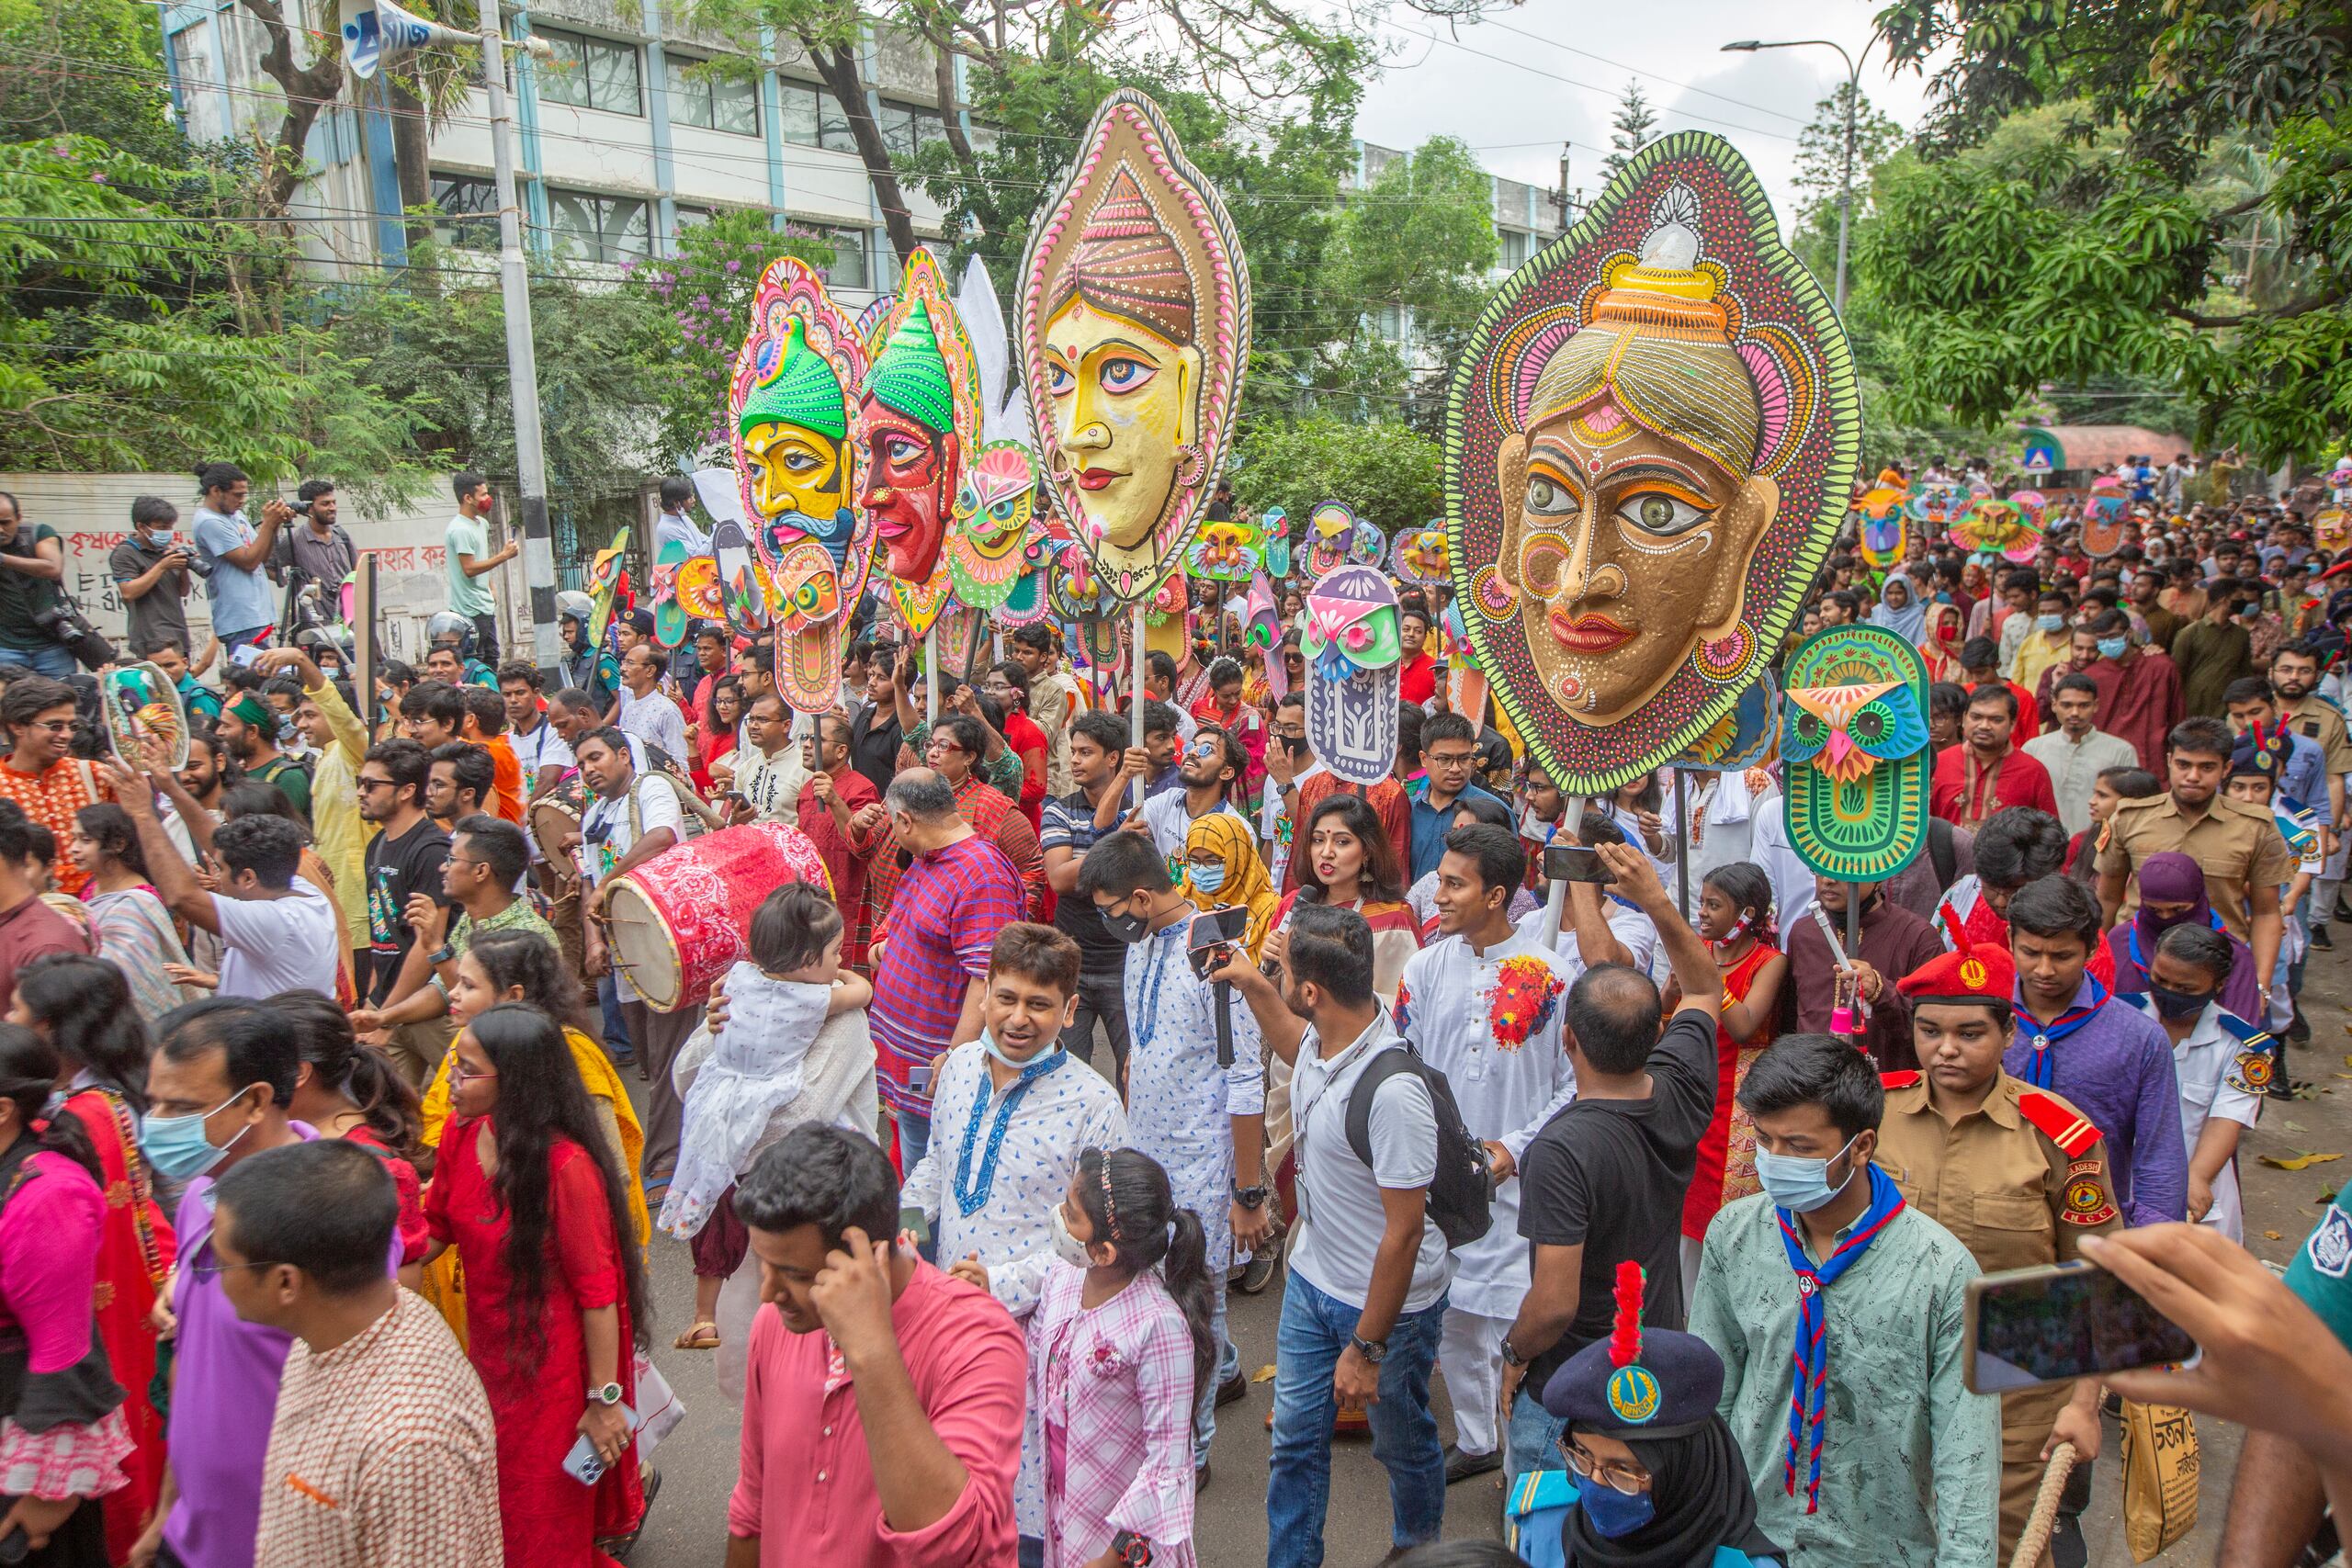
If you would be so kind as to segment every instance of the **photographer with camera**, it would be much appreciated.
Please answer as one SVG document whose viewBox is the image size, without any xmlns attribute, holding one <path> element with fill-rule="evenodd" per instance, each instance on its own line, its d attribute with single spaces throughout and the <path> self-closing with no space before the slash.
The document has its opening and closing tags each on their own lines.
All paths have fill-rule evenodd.
<svg viewBox="0 0 2352 1568">
<path fill-rule="evenodd" d="M 274 498 L 264 503 L 259 525 L 245 518 L 243 507 L 252 487 L 247 474 L 232 463 L 213 463 L 196 470 L 203 499 L 196 512 L 193 528 L 198 570 L 206 580 L 214 632 L 224 654 L 258 640 L 275 626 L 275 597 L 266 569 L 274 550 L 278 531 L 294 513 L 288 504 Z"/>
<path fill-rule="evenodd" d="M 318 583 L 332 598 L 356 565 L 356 548 L 348 533 L 337 524 L 338 499 L 333 479 L 313 478 L 301 482 L 290 510 L 304 520 L 301 525 L 288 528 L 278 538 L 274 560 L 281 568 L 290 567 L 294 574 L 286 579 L 288 589 L 297 592 L 306 583 Z"/>
<path fill-rule="evenodd" d="M 29 667 L 34 672 L 62 680 L 79 671 L 74 654 L 50 628 L 62 610 L 62 544 L 55 531 L 46 525 L 24 523 L 15 496 L 0 491 L 0 658 Z"/>
<path fill-rule="evenodd" d="M 143 660 L 168 644 L 185 651 L 192 647 L 185 606 L 191 587 L 190 568 L 195 557 L 192 547 L 177 540 L 174 532 L 180 513 L 171 502 L 160 496 L 143 495 L 135 499 L 130 509 L 130 531 L 110 554 L 109 569 L 125 606 L 127 646 L 131 656 Z"/>
</svg>

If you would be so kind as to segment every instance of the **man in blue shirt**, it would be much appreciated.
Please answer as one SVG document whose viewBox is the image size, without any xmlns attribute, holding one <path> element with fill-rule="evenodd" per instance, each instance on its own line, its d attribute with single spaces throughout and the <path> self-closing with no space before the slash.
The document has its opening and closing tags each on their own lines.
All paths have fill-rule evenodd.
<svg viewBox="0 0 2352 1568">
<path fill-rule="evenodd" d="M 295 514 L 281 499 L 265 502 L 258 527 L 246 519 L 243 509 L 251 489 L 248 476 L 234 465 L 217 462 L 197 471 L 203 500 L 194 513 L 193 534 L 199 572 L 205 578 L 214 632 L 224 654 L 260 641 L 276 621 L 275 592 L 265 570 L 274 548 L 279 528 Z"/>
<path fill-rule="evenodd" d="M 1477 728 L 1464 716 L 1449 711 L 1430 715 L 1421 725 L 1421 758 L 1426 773 L 1407 786 L 1411 813 L 1409 885 L 1436 869 L 1445 852 L 1445 839 L 1453 828 L 1457 804 L 1464 796 L 1497 797 L 1475 782 L 1479 758 Z"/>
</svg>

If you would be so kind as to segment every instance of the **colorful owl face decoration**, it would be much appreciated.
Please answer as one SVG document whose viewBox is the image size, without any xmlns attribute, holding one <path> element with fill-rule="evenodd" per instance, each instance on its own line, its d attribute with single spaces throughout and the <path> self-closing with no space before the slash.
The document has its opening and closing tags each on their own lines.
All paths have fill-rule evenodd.
<svg viewBox="0 0 2352 1568">
<path fill-rule="evenodd" d="M 839 607 L 855 604 L 865 589 L 874 555 L 874 519 L 859 505 L 866 458 L 862 410 L 854 395 L 865 378 L 869 358 L 853 321 L 832 301 L 818 274 L 795 257 L 771 262 L 754 292 L 750 324 L 729 379 L 729 442 L 753 558 L 752 577 L 764 572 L 779 692 L 796 711 L 818 714 L 834 705 L 848 625 Z M 741 565 L 721 550 L 713 533 L 722 595 L 734 607 L 742 590 Z"/>
<path fill-rule="evenodd" d="M 1315 754 L 1342 781 L 1369 785 L 1391 774 L 1398 740 L 1400 633 L 1396 591 L 1382 571 L 1365 565 L 1340 566 L 1314 585 L 1306 595 L 1302 649 L 1306 664 L 1306 724 Z"/>
<path fill-rule="evenodd" d="M 1733 706 L 1782 639 L 1845 519 L 1858 462 L 1860 408 L 1846 339 L 1824 291 L 1781 243 L 1768 202 L 1744 160 L 1720 137 L 1684 131 L 1645 147 L 1575 227 L 1517 271 L 1486 306 L 1455 373 L 1447 417 L 1448 561 L 1476 648 L 1504 711 L 1556 783 L 1576 794 L 1601 795 L 1681 753 Z"/>
<path fill-rule="evenodd" d="M 1028 448 L 1012 441 L 984 446 L 958 487 L 944 555 L 957 600 L 978 610 L 1000 609 L 1010 597 L 1025 564 L 1024 554 L 1035 513 L 1034 467 Z"/>
<path fill-rule="evenodd" d="M 1033 532 L 1021 551 L 1021 568 L 1009 594 L 996 615 L 1004 626 L 1016 628 L 1046 618 L 1051 608 L 1047 588 L 1054 563 L 1067 544 Z"/>
<path fill-rule="evenodd" d="M 1410 586 L 1426 589 L 1449 581 L 1445 528 L 1442 519 L 1421 525 L 1400 530 L 1392 543 L 1390 557 L 1391 573 Z"/>
<path fill-rule="evenodd" d="M 1290 521 L 1284 508 L 1269 507 L 1259 515 L 1259 524 L 1265 539 L 1265 570 L 1275 579 L 1286 578 L 1291 574 L 1293 549 L 1290 535 Z"/>
<path fill-rule="evenodd" d="M 1184 551 L 1225 459 L 1249 357 L 1251 317 L 1249 274 L 1232 222 L 1216 190 L 1188 163 L 1157 105 L 1139 92 L 1123 88 L 1105 100 L 1085 136 L 1068 179 L 1034 226 L 1021 276 L 1018 333 L 1037 439 L 1054 497 L 1108 590 L 1123 604 L 1142 600 Z"/>
<path fill-rule="evenodd" d="M 1924 841 L 1929 765 L 1926 666 L 1916 646 L 1889 628 L 1860 625 L 1828 628 L 1805 640 L 1788 659 L 1779 734 L 1790 842 L 1802 862 L 1815 873 L 1847 881 L 1880 881 L 1907 866 Z"/>
<path fill-rule="evenodd" d="M 1098 671 L 1112 674 L 1124 668 L 1125 615 L 1120 602 L 1103 584 L 1084 551 L 1069 547 L 1059 555 L 1046 589 L 1051 611 L 1084 649 L 1091 665 Z"/>
<path fill-rule="evenodd" d="M 1294 558 L 1300 573 L 1310 584 L 1345 565 L 1375 566 L 1383 562 L 1386 544 L 1375 526 L 1358 518 L 1345 503 L 1330 501 L 1317 504 L 1310 513 Z"/>
<path fill-rule="evenodd" d="M 109 745 L 118 759 L 136 771 L 150 766 L 143 747 L 150 739 L 161 744 L 164 765 L 175 772 L 187 765 L 190 741 L 185 705 L 173 680 L 157 666 L 145 661 L 114 667 L 100 678 L 101 701 Z"/>
<path fill-rule="evenodd" d="M 1905 492 L 1889 488 L 1871 490 L 1854 505 L 1860 523 L 1860 554 L 1871 568 L 1883 570 L 1900 564 L 1905 557 L 1908 536 Z"/>
<path fill-rule="evenodd" d="M 2119 488 L 2095 488 L 2083 502 L 2080 513 L 2080 540 L 2084 552 L 2094 559 L 2106 559 L 2120 548 L 2130 519 L 2130 498 Z"/>
</svg>

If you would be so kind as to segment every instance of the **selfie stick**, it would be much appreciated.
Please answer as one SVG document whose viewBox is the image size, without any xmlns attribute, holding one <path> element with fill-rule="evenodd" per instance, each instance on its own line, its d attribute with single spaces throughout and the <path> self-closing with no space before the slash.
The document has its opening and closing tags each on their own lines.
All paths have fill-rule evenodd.
<svg viewBox="0 0 2352 1568">
<path fill-rule="evenodd" d="M 1147 610 L 1139 600 L 1132 609 L 1132 642 L 1128 657 L 1131 718 L 1131 746 L 1140 752 L 1144 744 L 1145 694 L 1142 676 L 1146 666 L 1145 645 Z M 1139 777 L 1135 781 L 1133 806 L 1139 810 L 1143 804 L 1147 781 Z"/>
<path fill-rule="evenodd" d="M 1555 949 L 1564 920 L 1567 891 L 1566 881 L 1555 879 L 1550 883 L 1543 930 L 1543 942 L 1546 948 Z M 1587 803 L 1583 797 L 1571 795 L 1565 801 L 1563 816 L 1558 832 L 1573 837 L 1579 832 Z"/>
</svg>

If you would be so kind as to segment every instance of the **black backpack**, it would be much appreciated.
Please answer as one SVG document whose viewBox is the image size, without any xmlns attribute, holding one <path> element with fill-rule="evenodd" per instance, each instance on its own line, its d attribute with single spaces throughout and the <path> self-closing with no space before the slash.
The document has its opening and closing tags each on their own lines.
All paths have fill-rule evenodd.
<svg viewBox="0 0 2352 1568">
<path fill-rule="evenodd" d="M 1427 1213 L 1454 1249 L 1482 1238 L 1490 1228 L 1493 1182 L 1485 1146 L 1467 1131 L 1445 1074 L 1424 1061 L 1410 1044 L 1403 1043 L 1377 1053 L 1364 1067 L 1351 1092 L 1345 1133 L 1350 1148 L 1368 1168 L 1373 1166 L 1369 1122 L 1376 1090 L 1388 1077 L 1408 1073 L 1418 1076 L 1429 1092 L 1436 1122 L 1438 1152 L 1437 1171 L 1425 1195 Z"/>
</svg>

